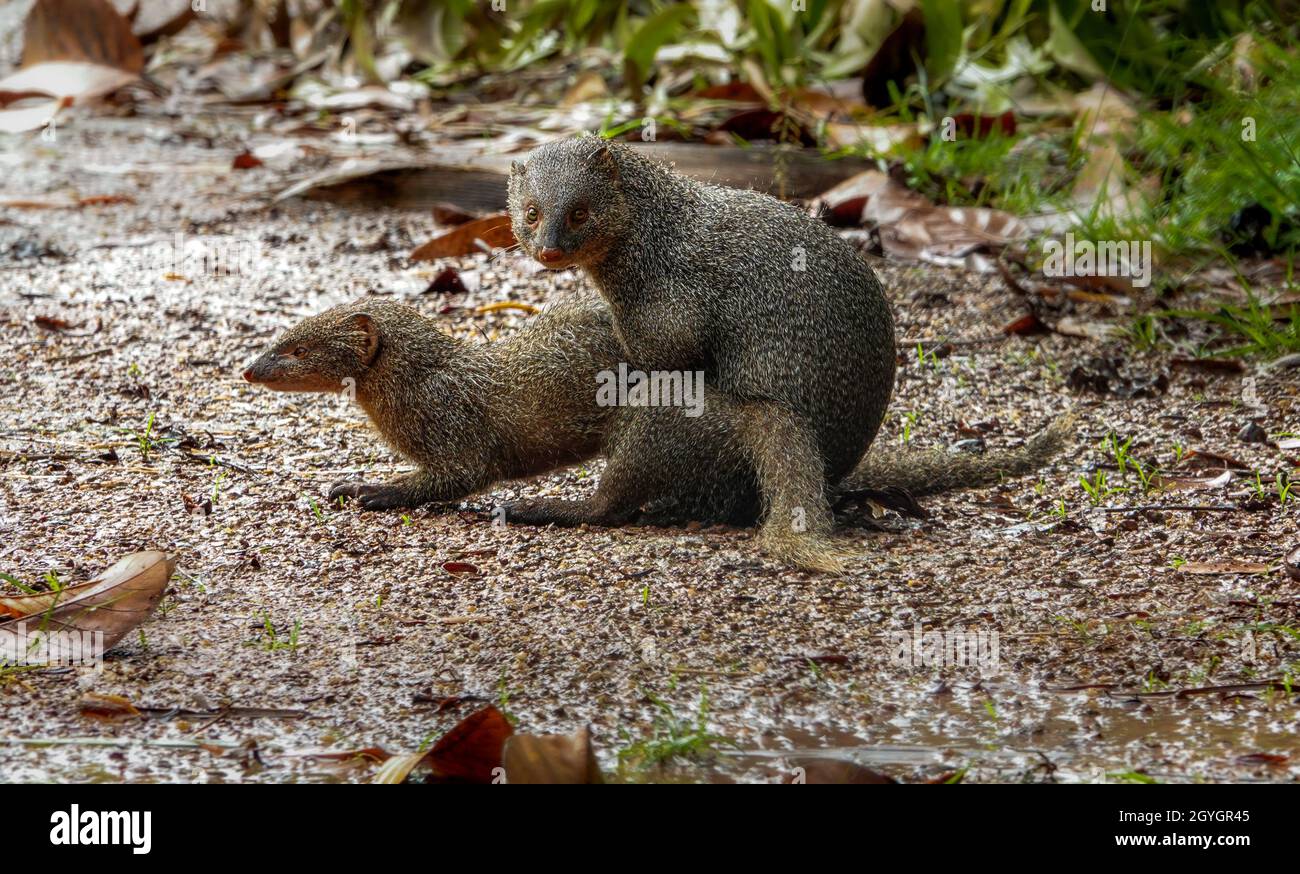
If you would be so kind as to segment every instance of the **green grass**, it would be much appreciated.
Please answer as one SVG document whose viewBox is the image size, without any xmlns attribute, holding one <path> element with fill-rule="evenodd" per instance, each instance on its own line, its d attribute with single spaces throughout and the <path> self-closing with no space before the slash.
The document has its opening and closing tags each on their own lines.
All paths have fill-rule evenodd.
<svg viewBox="0 0 1300 874">
<path fill-rule="evenodd" d="M 301 628 L 301 620 L 295 620 L 287 637 L 280 637 L 271 618 L 268 613 L 264 612 L 261 614 L 262 624 L 262 631 L 259 640 L 245 642 L 245 646 L 258 646 L 268 652 L 287 650 L 296 652 L 298 647 Z"/>
<path fill-rule="evenodd" d="M 666 701 L 648 692 L 647 697 L 657 709 L 649 735 L 635 740 L 623 732 L 625 745 L 618 753 L 620 772 L 642 773 L 678 760 L 697 761 L 715 756 L 721 747 L 734 745 L 726 737 L 708 731 L 708 693 L 702 686 L 699 702 L 694 718 L 680 718 Z"/>
<path fill-rule="evenodd" d="M 1218 327 L 1217 338 L 1209 347 L 1197 350 L 1206 356 L 1234 358 L 1255 356 L 1272 359 L 1300 351 L 1300 305 L 1293 304 L 1279 310 L 1266 305 L 1252 292 L 1244 304 L 1225 304 L 1214 310 L 1168 310 L 1160 312 L 1159 317 L 1203 322 Z"/>
</svg>

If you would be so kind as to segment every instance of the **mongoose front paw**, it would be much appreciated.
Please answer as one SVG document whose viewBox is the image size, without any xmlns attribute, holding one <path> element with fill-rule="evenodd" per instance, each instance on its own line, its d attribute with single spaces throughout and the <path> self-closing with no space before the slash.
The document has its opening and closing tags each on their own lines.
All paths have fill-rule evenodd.
<svg viewBox="0 0 1300 874">
<path fill-rule="evenodd" d="M 551 523 L 553 514 L 549 509 L 545 500 L 533 500 L 525 499 L 505 503 L 500 509 L 504 512 L 504 521 L 508 524 L 531 525 L 545 525 Z"/>
<path fill-rule="evenodd" d="M 331 488 L 329 495 L 331 501 L 337 500 L 341 497 L 349 498 L 355 501 L 360 508 L 367 510 L 385 510 L 409 506 L 411 502 L 406 491 L 398 487 L 379 484 L 349 483 L 339 483 Z"/>
<path fill-rule="evenodd" d="M 366 486 L 362 483 L 348 482 L 340 482 L 332 485 L 328 494 L 328 500 L 332 502 L 343 498 L 347 498 L 351 499 L 356 498 L 360 490 Z"/>
</svg>

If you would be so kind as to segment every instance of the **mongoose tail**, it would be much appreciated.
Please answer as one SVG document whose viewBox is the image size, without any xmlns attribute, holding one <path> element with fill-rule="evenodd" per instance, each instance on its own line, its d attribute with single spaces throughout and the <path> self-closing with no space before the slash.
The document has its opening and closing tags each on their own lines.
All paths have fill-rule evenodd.
<svg viewBox="0 0 1300 874">
<path fill-rule="evenodd" d="M 1006 478 L 1021 476 L 1040 470 L 1062 451 L 1067 437 L 1075 430 L 1077 416 L 1067 413 L 1018 448 L 981 454 L 953 453 L 941 449 L 931 450 L 888 449 L 875 444 L 855 469 L 840 485 L 840 492 L 868 489 L 902 488 L 915 497 L 919 497 L 995 484 Z"/>
</svg>

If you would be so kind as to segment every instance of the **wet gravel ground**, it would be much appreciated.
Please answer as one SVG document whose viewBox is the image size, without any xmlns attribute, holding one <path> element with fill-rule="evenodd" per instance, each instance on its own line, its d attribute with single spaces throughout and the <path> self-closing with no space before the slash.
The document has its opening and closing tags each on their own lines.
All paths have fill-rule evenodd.
<svg viewBox="0 0 1300 874">
<path fill-rule="evenodd" d="M 460 295 L 425 291 L 442 265 L 409 263 L 405 254 L 437 232 L 428 214 L 291 200 L 269 208 L 265 195 L 313 159 L 297 150 L 251 171 L 229 169 L 240 143 L 204 118 L 166 124 L 143 119 L 72 122 L 50 144 L 34 134 L 3 143 L 4 197 L 61 200 L 124 194 L 135 201 L 44 209 L 0 208 L 0 316 L 7 353 L 0 367 L 0 570 L 32 585 L 53 570 L 62 582 L 81 582 L 132 550 L 176 551 L 180 568 L 157 615 L 109 654 L 101 670 L 6 671 L 0 677 L 0 778 L 13 781 L 292 781 L 369 779 L 372 765 L 328 763 L 305 753 L 372 747 L 411 751 L 486 702 L 498 704 L 527 732 L 570 731 L 589 722 L 605 770 L 675 721 L 726 737 L 718 755 L 627 776 L 644 779 L 780 781 L 818 755 L 850 759 L 906 781 L 964 773 L 966 781 L 1119 780 L 1294 780 L 1299 773 L 1296 700 L 1286 688 L 1214 688 L 1286 678 L 1297 653 L 1300 595 L 1280 561 L 1296 543 L 1297 500 L 1258 499 L 1246 510 L 1167 509 L 1246 504 L 1253 474 L 1211 490 L 1149 494 L 1098 445 L 1113 430 L 1143 462 L 1172 466 L 1179 447 L 1225 454 L 1260 472 L 1263 484 L 1297 466 L 1297 454 L 1237 437 L 1252 419 L 1269 435 L 1298 430 L 1296 370 L 1226 374 L 1172 366 L 1170 353 L 1051 334 L 1007 338 L 998 333 L 1025 305 L 999 278 L 931 267 L 877 263 L 896 308 L 900 338 L 958 341 L 946 357 L 922 359 L 905 347 L 892 415 L 880 440 L 932 448 L 982 436 L 989 449 L 1013 446 L 1066 409 L 1082 415 L 1066 454 L 1040 476 L 926 500 L 926 520 L 846 514 L 841 537 L 860 555 L 842 576 L 787 571 L 756 553 L 750 530 L 543 530 L 492 526 L 486 509 L 517 494 L 579 495 L 592 489 L 601 465 L 497 489 L 464 504 L 376 514 L 325 505 L 327 485 L 345 477 L 385 478 L 402 466 L 372 435 L 361 411 L 338 397 L 272 394 L 244 384 L 237 374 L 283 326 L 367 293 L 410 302 L 462 337 L 503 336 L 528 318 L 517 310 L 475 315 L 476 306 L 504 300 L 541 304 L 584 284 L 577 275 L 539 273 L 515 253 L 452 259 L 472 290 Z M 180 715 L 99 723 L 79 714 L 86 692 L 119 695 L 142 707 L 206 710 L 228 706 L 303 710 L 300 719 L 232 715 L 214 722 Z M 995 660 L 984 666 L 930 666 L 891 632 L 969 633 Z M 1070 388 L 1070 373 L 1097 356 L 1118 357 L 1125 378 L 1159 383 L 1148 398 Z M 243 264 L 243 275 L 217 275 L 200 263 L 168 260 L 179 234 Z M 1101 471 L 1123 490 L 1092 504 L 1078 480 Z M 1262 562 L 1262 573 L 1189 573 L 1209 562 Z M 1093 305 L 1087 315 L 1125 325 L 1129 318 Z"/>
</svg>

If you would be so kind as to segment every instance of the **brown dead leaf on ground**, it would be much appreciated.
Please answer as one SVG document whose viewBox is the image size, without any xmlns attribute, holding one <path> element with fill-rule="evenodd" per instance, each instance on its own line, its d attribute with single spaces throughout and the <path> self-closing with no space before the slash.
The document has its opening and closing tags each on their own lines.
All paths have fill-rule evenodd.
<svg viewBox="0 0 1300 874">
<path fill-rule="evenodd" d="M 142 714 L 128 699 L 122 696 L 89 692 L 82 696 L 78 704 L 78 710 L 82 716 L 100 721 L 110 722 L 130 718 L 139 718 Z"/>
<path fill-rule="evenodd" d="M 41 621 L 41 632 L 59 632 L 102 633 L 102 652 L 110 649 L 128 633 L 149 618 L 160 601 L 176 566 L 176 558 L 159 551 L 144 551 L 124 557 L 91 581 L 50 592 L 4 597 L 0 597 L 0 631 L 28 619 Z"/>
<path fill-rule="evenodd" d="M 1222 473 L 1212 477 L 1158 477 L 1153 479 L 1153 485 L 1163 491 L 1171 492 L 1176 491 L 1200 491 L 1220 488 L 1229 484 L 1233 478 L 1232 472 L 1226 470 Z"/>
<path fill-rule="evenodd" d="M 813 209 L 830 224 L 839 227 L 863 225 L 878 228 L 882 247 L 887 256 L 902 260 L 918 260 L 949 265 L 978 251 L 995 253 L 1030 236 L 1030 229 L 1024 222 L 1007 212 L 987 208 L 934 206 L 923 194 L 912 191 L 880 171 L 870 170 L 856 175 L 827 191 L 814 201 Z"/>
<path fill-rule="evenodd" d="M 107 0 L 37 0 L 27 15 L 24 31 L 23 65 L 20 70 L 0 80 L 0 106 L 21 105 L 0 112 L 0 132 L 15 133 L 42 128 L 69 104 L 89 101 L 108 94 L 136 80 L 144 65 L 142 49 L 128 23 Z"/>
<path fill-rule="evenodd" d="M 232 169 L 241 170 L 251 169 L 263 166 L 264 162 L 250 151 L 245 150 L 235 156 L 232 162 Z"/>
<path fill-rule="evenodd" d="M 513 735 L 506 741 L 503 757 L 506 781 L 512 784 L 601 784 L 603 779 L 597 763 L 588 727 L 571 734 L 535 735 Z"/>
<path fill-rule="evenodd" d="M 94 195 L 82 197 L 64 196 L 57 196 L 30 198 L 16 198 L 0 200 L 0 207 L 31 210 L 48 209 L 72 209 L 88 207 L 128 204 L 135 204 L 134 199 L 126 195 Z"/>
<path fill-rule="evenodd" d="M 495 707 L 488 706 L 472 714 L 453 727 L 428 751 L 396 755 L 387 761 L 372 782 L 393 784 L 405 782 L 414 769 L 425 764 L 430 768 L 435 782 L 490 783 L 497 777 L 502 764 L 504 746 L 513 729 L 502 713 Z"/>
<path fill-rule="evenodd" d="M 411 259 L 419 261 L 461 256 L 515 245 L 516 241 L 512 230 L 509 215 L 497 214 L 468 222 L 422 245 L 411 253 Z"/>
</svg>

